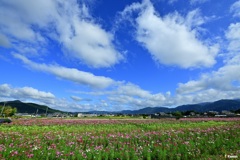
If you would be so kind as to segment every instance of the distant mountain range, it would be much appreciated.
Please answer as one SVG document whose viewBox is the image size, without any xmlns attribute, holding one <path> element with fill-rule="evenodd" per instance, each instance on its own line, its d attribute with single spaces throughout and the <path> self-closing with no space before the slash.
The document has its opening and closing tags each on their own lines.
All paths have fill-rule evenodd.
<svg viewBox="0 0 240 160">
<path fill-rule="evenodd" d="M 212 111 L 216 111 L 220 112 L 224 110 L 233 111 L 240 109 L 240 100 L 239 99 L 235 100 L 221 100 L 213 102 L 208 102 L 204 103 L 194 104 L 182 105 L 175 108 L 159 107 L 147 107 L 142 109 L 136 110 L 124 110 L 116 113 L 127 114 L 152 114 L 162 112 L 168 113 L 172 112 L 181 111 L 181 112 L 188 111 L 205 112 Z M 88 113 L 104 114 L 108 113 L 112 113 L 113 112 L 96 111 L 92 111 Z"/>
<path fill-rule="evenodd" d="M 239 110 L 240 108 L 240 101 L 239 99 L 233 100 L 229 100 L 225 99 L 227 100 L 221 100 L 213 102 L 210 102 L 195 104 L 182 105 L 175 108 L 159 107 L 147 107 L 142 109 L 136 110 L 125 110 L 117 112 L 99 111 L 94 111 L 86 112 L 84 113 L 107 114 L 118 114 L 116 113 L 123 114 L 150 114 L 162 112 L 168 113 L 178 111 L 184 112 L 185 111 L 208 112 L 206 111 L 216 111 L 220 112 L 224 110 L 233 111 Z M 53 109 L 46 106 L 33 103 L 25 103 L 18 100 L 14 101 L 8 101 L 6 105 L 6 106 L 10 106 L 18 108 L 17 109 L 18 113 L 34 113 L 38 112 L 38 114 L 41 114 L 46 113 L 46 109 L 48 108 L 47 113 L 64 112 L 62 111 Z M 0 102 L 0 105 L 3 106 L 5 102 Z"/>
<path fill-rule="evenodd" d="M 36 104 L 37 103 L 25 103 L 18 100 L 14 100 L 16 101 L 7 101 L 6 106 L 10 106 L 16 108 L 17 108 L 17 112 L 20 113 L 28 113 L 32 114 L 34 113 L 43 114 L 47 112 L 48 113 L 62 112 L 63 111 L 53 109 L 48 107 L 48 106 Z M 4 104 L 4 102 L 0 102 L 0 106 L 3 106 Z"/>
</svg>

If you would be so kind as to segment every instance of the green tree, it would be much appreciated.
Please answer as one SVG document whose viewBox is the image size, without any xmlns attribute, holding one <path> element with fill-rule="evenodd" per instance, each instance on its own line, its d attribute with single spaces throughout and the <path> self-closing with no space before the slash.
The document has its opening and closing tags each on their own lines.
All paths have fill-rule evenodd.
<svg viewBox="0 0 240 160">
<path fill-rule="evenodd" d="M 175 118 L 178 119 L 182 118 L 182 113 L 179 111 L 177 111 L 173 113 L 173 116 L 177 117 Z"/>
<path fill-rule="evenodd" d="M 10 106 L 4 106 L 6 107 L 0 106 L 0 111 L 2 112 L 2 116 L 5 115 L 6 117 L 10 117 L 14 115 L 17 111 L 17 108 L 14 108 Z"/>
</svg>

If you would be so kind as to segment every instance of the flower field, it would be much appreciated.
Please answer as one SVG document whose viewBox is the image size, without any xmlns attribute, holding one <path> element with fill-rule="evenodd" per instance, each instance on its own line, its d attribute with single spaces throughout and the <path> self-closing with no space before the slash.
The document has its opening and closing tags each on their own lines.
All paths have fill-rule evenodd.
<svg viewBox="0 0 240 160">
<path fill-rule="evenodd" d="M 83 159 L 112 160 L 119 159 L 134 160 L 142 159 L 149 160 L 170 159 L 174 160 L 187 159 L 226 159 L 226 156 L 240 157 L 240 118 L 219 118 L 217 119 L 192 119 L 172 120 L 168 119 L 156 120 L 144 120 L 130 119 L 128 120 L 88 119 L 18 119 L 9 124 L 4 124 L 0 125 L 0 160 L 7 160 L 41 159 L 45 160 L 61 159 L 72 160 Z"/>
</svg>

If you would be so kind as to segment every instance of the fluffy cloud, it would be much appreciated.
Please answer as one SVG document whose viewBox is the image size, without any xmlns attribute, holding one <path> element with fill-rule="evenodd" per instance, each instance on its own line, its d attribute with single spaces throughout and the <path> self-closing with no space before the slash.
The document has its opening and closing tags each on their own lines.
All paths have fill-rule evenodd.
<svg viewBox="0 0 240 160">
<path fill-rule="evenodd" d="M 179 86 L 176 91 L 177 91 L 177 96 L 173 97 L 176 104 L 178 104 L 182 102 L 187 103 L 196 103 L 203 102 L 212 101 L 220 99 L 232 99 L 239 98 L 240 86 L 240 72 L 239 74 L 240 67 L 239 63 L 240 59 L 240 55 L 237 55 L 227 61 L 224 66 L 220 67 L 218 70 L 203 74 L 201 76 L 198 80 L 192 80 L 185 83 L 179 83 Z"/>
<path fill-rule="evenodd" d="M 151 96 L 150 95 L 150 93 L 149 92 L 142 89 L 138 86 L 131 83 L 126 83 L 128 84 L 121 85 L 118 87 L 117 92 L 119 94 L 124 94 L 130 96 L 143 98 Z"/>
<path fill-rule="evenodd" d="M 236 1 L 231 7 L 230 10 L 233 14 L 234 17 L 240 17 L 240 0 Z"/>
<path fill-rule="evenodd" d="M 82 99 L 82 98 L 75 96 L 71 96 L 70 98 L 75 101 L 81 101 Z"/>
<path fill-rule="evenodd" d="M 65 46 L 72 52 L 68 52 L 72 54 L 73 54 L 74 57 L 85 60 L 84 61 L 84 62 L 91 66 L 96 67 L 110 67 L 111 65 L 116 63 L 123 58 L 121 54 L 120 54 L 115 50 L 113 45 L 112 43 L 113 37 L 112 35 L 107 33 L 98 26 L 84 21 L 82 22 L 76 22 L 75 31 L 75 35 L 63 42 L 67 45 Z"/>
<path fill-rule="evenodd" d="M 210 45 L 203 42 L 198 39 L 198 26 L 204 23 L 204 19 L 200 16 L 198 10 L 191 11 L 186 17 L 183 17 L 177 13 L 169 14 L 163 17 L 159 16 L 156 12 L 153 6 L 150 1 L 146 0 L 142 4 L 138 3 L 134 3 L 130 6 L 126 7 L 122 14 L 125 17 L 135 11 L 137 11 L 140 13 L 136 19 L 136 40 L 142 44 L 151 54 L 154 60 L 162 64 L 169 65 L 175 65 L 183 68 L 198 67 L 209 67 L 215 64 L 215 57 L 218 51 L 218 45 Z"/>
<path fill-rule="evenodd" d="M 61 44 L 62 48 L 66 54 L 77 59 L 86 64 L 92 67 L 109 67 L 119 62 L 123 57 L 115 48 L 113 41 L 113 35 L 102 28 L 101 25 L 95 23 L 93 18 L 90 15 L 87 7 L 76 0 L 66 1 L 51 0 L 47 1 L 35 0 L 37 1 L 26 0 L 12 1 L 4 0 L 0 2 L 0 30 L 2 34 L 0 37 L 0 45 L 5 46 L 9 46 L 9 44 L 14 44 L 14 48 L 21 50 L 21 48 L 36 48 L 41 46 L 42 48 L 38 48 L 38 52 L 47 45 L 49 40 L 54 41 Z M 29 52 L 24 53 L 29 55 Z"/>
<path fill-rule="evenodd" d="M 85 92 L 79 91 L 73 91 L 73 93 L 81 95 L 91 95 L 95 104 L 100 107 L 97 109 L 106 110 L 123 110 L 127 108 L 130 109 L 139 109 L 145 107 L 152 107 L 163 106 L 172 105 L 172 103 L 169 99 L 171 95 L 170 92 L 164 93 L 166 94 L 158 93 L 151 93 L 150 91 L 142 89 L 142 88 L 135 84 L 128 82 L 130 83 L 125 83 L 121 82 L 123 83 L 119 83 L 116 86 L 104 91 Z M 96 102 L 99 101 L 96 99 L 100 99 L 104 101 L 104 103 L 100 102 Z"/>
<path fill-rule="evenodd" d="M 227 90 L 225 91 L 212 88 L 209 88 L 201 91 L 185 94 L 177 94 L 173 97 L 171 99 L 174 105 L 193 104 L 197 103 L 210 102 L 216 101 L 220 99 L 234 99 L 239 98 L 239 90 Z"/>
<path fill-rule="evenodd" d="M 231 53 L 232 52 L 240 51 L 240 31 L 239 33 L 240 29 L 240 23 L 236 23 L 234 24 L 230 24 L 226 33 L 226 38 L 227 38 L 229 42 L 228 49 Z"/>
<path fill-rule="evenodd" d="M 131 108 L 131 107 L 136 109 L 137 108 L 139 109 L 145 107 L 154 107 L 168 104 L 167 99 L 169 97 L 169 93 L 165 94 L 159 93 L 154 94 L 148 91 L 143 89 L 136 85 L 131 83 L 127 83 L 125 84 L 119 84 L 117 88 L 110 92 L 106 92 L 108 100 L 113 104 L 117 104 L 120 106 L 127 106 Z"/>
<path fill-rule="evenodd" d="M 235 82 L 240 82 L 240 75 L 239 71 L 240 69 L 240 65 L 238 64 L 228 64 L 220 68 L 216 71 L 214 71 L 208 74 L 203 74 L 200 79 L 201 80 L 193 80 L 183 84 L 181 83 L 179 84 L 178 93 L 183 94 L 196 92 L 201 91 L 203 91 L 207 89 L 214 89 L 222 91 L 235 90 L 236 90 L 240 89 L 238 85 L 236 86 Z"/>
<path fill-rule="evenodd" d="M 11 44 L 10 43 L 7 37 L 1 34 L 0 35 L 0 46 L 5 47 L 10 47 Z"/>
<path fill-rule="evenodd" d="M 8 84 L 4 84 L 0 85 L 0 95 L 1 97 L 12 98 L 23 100 L 35 100 L 42 101 L 46 103 L 48 103 L 55 99 L 55 97 L 52 93 L 48 92 L 40 91 L 34 88 L 30 87 L 14 88 L 12 87 Z"/>
<path fill-rule="evenodd" d="M 54 8 L 54 3 L 51 1 L 45 2 L 39 1 L 33 2 L 28 0 L 10 1 L 4 0 L 0 2 L 0 20 L 1 32 L 5 34 L 12 42 L 17 41 L 26 41 L 30 42 L 39 41 L 44 39 L 39 32 L 34 31 L 34 29 L 30 26 L 34 24 L 41 26 L 42 27 L 49 22 L 48 18 L 53 16 Z"/>
<path fill-rule="evenodd" d="M 68 68 L 56 65 L 52 65 L 40 64 L 34 62 L 19 54 L 14 54 L 14 57 L 19 59 L 23 61 L 27 66 L 33 69 L 45 72 L 50 73 L 60 78 L 61 78 L 75 82 L 80 84 L 89 86 L 95 88 L 105 88 L 115 83 L 115 81 L 109 78 L 102 76 L 96 76 L 91 73 L 77 70 L 78 69 L 72 68 Z"/>
<path fill-rule="evenodd" d="M 91 108 L 95 106 L 92 106 L 94 105 L 73 103 L 65 99 L 60 99 L 56 97 L 51 93 L 50 92 L 40 91 L 34 88 L 30 87 L 19 87 L 21 88 L 13 87 L 8 84 L 1 84 L 0 87 L 0 101 L 11 101 L 16 99 L 19 100 L 27 102 L 32 102 L 34 103 L 46 105 L 52 108 L 64 111 L 77 111 L 82 110 L 87 111 Z"/>
<path fill-rule="evenodd" d="M 83 98 L 76 96 L 70 96 L 71 99 L 78 102 L 83 101 L 93 101 L 91 99 L 87 98 Z"/>
<path fill-rule="evenodd" d="M 226 57 L 224 61 L 224 65 L 218 69 L 214 71 L 207 73 L 202 74 L 199 79 L 189 81 L 185 83 L 179 83 L 179 86 L 176 91 L 177 92 L 176 96 L 171 98 L 175 104 L 194 103 L 205 102 L 212 101 L 220 99 L 232 99 L 239 98 L 240 86 L 240 72 L 239 74 L 240 67 L 239 63 L 240 57 L 238 53 L 240 50 L 240 36 L 239 32 L 240 28 L 239 22 L 234 24 L 230 24 L 228 28 L 225 33 L 227 40 L 228 44 Z"/>
<path fill-rule="evenodd" d="M 212 72 L 202 74 L 197 80 L 191 80 L 185 83 L 180 83 L 176 90 L 177 94 L 173 99 L 177 105 L 183 100 L 185 100 L 185 103 L 194 103 L 212 101 L 220 99 L 232 99 L 239 98 L 240 86 L 240 63 L 239 65 L 240 59 L 239 53 L 240 49 L 240 23 L 231 23 L 225 32 L 225 36 L 227 41 L 226 45 L 224 62 L 222 66 L 216 70 L 210 71 Z M 238 3 L 237 2 L 230 8 L 236 7 Z"/>
</svg>

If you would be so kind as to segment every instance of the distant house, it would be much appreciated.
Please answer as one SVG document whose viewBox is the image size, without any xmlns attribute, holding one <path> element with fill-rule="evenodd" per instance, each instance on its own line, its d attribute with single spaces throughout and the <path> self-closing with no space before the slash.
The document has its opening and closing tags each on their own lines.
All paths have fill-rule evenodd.
<svg viewBox="0 0 240 160">
<path fill-rule="evenodd" d="M 235 113 L 233 113 L 229 111 L 224 110 L 221 112 L 223 115 L 230 116 L 235 116 Z"/>
<path fill-rule="evenodd" d="M 215 117 L 227 117 L 227 115 L 217 114 L 219 115 L 215 115 Z"/>
<path fill-rule="evenodd" d="M 222 114 L 218 114 L 214 116 L 216 117 L 232 117 L 236 116 L 236 114 L 226 110 L 224 110 L 220 113 Z"/>
<path fill-rule="evenodd" d="M 164 112 L 159 112 L 159 114 L 157 115 L 162 116 L 167 116 L 169 115 Z"/>
<path fill-rule="evenodd" d="M 149 118 L 155 119 L 158 118 L 169 118 L 173 117 L 172 114 L 168 114 L 164 112 L 158 112 L 160 113 L 151 114 Z"/>
<path fill-rule="evenodd" d="M 214 111 L 207 111 L 209 112 L 205 112 L 204 115 L 204 116 L 213 117 L 221 114 L 218 113 L 220 112 Z"/>
<path fill-rule="evenodd" d="M 53 117 L 53 114 L 47 114 L 48 119 L 49 118 Z"/>
<path fill-rule="evenodd" d="M 191 116 L 195 116 L 197 114 L 194 112 L 190 112 L 189 115 Z"/>
<path fill-rule="evenodd" d="M 78 113 L 77 117 L 97 117 L 97 114 L 90 114 Z"/>
<path fill-rule="evenodd" d="M 210 111 L 208 112 L 214 115 L 218 115 L 220 113 L 216 111 Z"/>
<path fill-rule="evenodd" d="M 21 117 L 33 117 L 33 114 L 25 113 L 17 113 L 14 115 Z"/>
<path fill-rule="evenodd" d="M 62 117 L 62 113 L 58 112 L 56 112 L 52 114 L 54 118 L 55 117 Z"/>
</svg>

